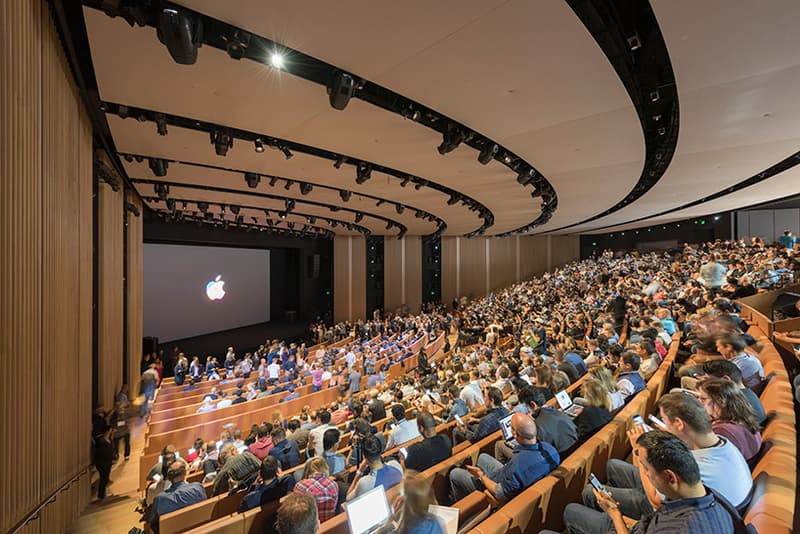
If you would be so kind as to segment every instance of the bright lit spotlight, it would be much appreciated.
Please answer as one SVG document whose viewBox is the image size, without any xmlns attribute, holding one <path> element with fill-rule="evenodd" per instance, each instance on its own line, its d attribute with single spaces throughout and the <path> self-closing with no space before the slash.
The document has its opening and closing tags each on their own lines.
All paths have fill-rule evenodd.
<svg viewBox="0 0 800 534">
<path fill-rule="evenodd" d="M 270 63 L 273 68 L 280 69 L 284 68 L 285 62 L 285 58 L 282 53 L 277 52 L 273 52 L 270 56 Z"/>
</svg>

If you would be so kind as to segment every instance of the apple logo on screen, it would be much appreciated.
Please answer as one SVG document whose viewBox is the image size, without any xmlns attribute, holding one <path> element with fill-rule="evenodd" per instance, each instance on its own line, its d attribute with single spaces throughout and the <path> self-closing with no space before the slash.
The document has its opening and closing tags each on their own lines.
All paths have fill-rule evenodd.
<svg viewBox="0 0 800 534">
<path fill-rule="evenodd" d="M 207 283 L 206 288 L 206 293 L 209 299 L 213 301 L 216 300 L 222 300 L 225 295 L 225 290 L 224 292 L 223 286 L 225 282 L 221 279 L 221 275 L 218 275 L 215 279 Z"/>
</svg>

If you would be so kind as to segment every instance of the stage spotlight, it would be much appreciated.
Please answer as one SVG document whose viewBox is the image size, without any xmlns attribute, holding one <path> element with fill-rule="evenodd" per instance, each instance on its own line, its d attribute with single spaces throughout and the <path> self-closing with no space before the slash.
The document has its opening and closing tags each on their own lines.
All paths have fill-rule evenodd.
<svg viewBox="0 0 800 534">
<path fill-rule="evenodd" d="M 458 203 L 460 199 L 460 195 L 456 194 L 457 193 L 452 193 L 447 201 L 447 205 L 454 205 Z"/>
<path fill-rule="evenodd" d="M 371 178 L 371 174 L 372 170 L 371 165 L 362 162 L 357 166 L 356 171 L 357 176 L 356 179 L 356 183 L 360 185 L 364 183 Z"/>
<path fill-rule="evenodd" d="M 332 212 L 337 212 L 341 210 L 342 209 L 338 206 L 334 205 L 330 206 L 327 208 Z"/>
<path fill-rule="evenodd" d="M 167 136 L 167 127 L 166 118 L 163 113 L 157 113 L 153 116 L 157 126 L 157 133 L 162 136 Z"/>
<path fill-rule="evenodd" d="M 449 124 L 446 131 L 443 134 L 443 142 L 436 148 L 441 155 L 444 155 L 452 151 L 458 147 L 464 139 L 465 136 L 461 129 L 452 124 Z"/>
<path fill-rule="evenodd" d="M 166 205 L 168 209 L 169 210 L 174 214 L 176 210 L 176 203 L 174 199 L 167 198 L 166 201 Z"/>
<path fill-rule="evenodd" d="M 278 178 L 273 176 L 273 177 L 270 178 L 269 185 L 273 188 L 276 184 L 278 180 Z"/>
<path fill-rule="evenodd" d="M 312 184 L 306 183 L 304 183 L 300 185 L 300 191 L 302 195 L 307 195 L 311 192 L 313 188 Z"/>
<path fill-rule="evenodd" d="M 405 229 L 401 229 L 397 236 L 398 241 L 399 240 L 403 239 L 406 233 L 406 231 Z"/>
<path fill-rule="evenodd" d="M 392 221 L 388 221 L 385 228 L 386 230 L 390 230 L 394 227 L 394 223 Z"/>
<path fill-rule="evenodd" d="M 295 200 L 291 199 L 285 199 L 285 211 L 288 213 L 294 210 L 295 206 Z"/>
<path fill-rule="evenodd" d="M 282 219 L 286 219 L 287 213 L 282 211 L 283 212 L 279 212 L 279 217 Z"/>
<path fill-rule="evenodd" d="M 331 106 L 335 109 L 340 110 L 344 110 L 349 102 L 354 92 L 356 84 L 355 79 L 348 73 L 341 71 L 336 71 L 327 86 L 327 91 L 329 95 L 329 101 Z"/>
<path fill-rule="evenodd" d="M 347 190 L 340 190 L 339 194 L 342 201 L 344 202 L 348 202 L 352 196 L 352 192 Z"/>
<path fill-rule="evenodd" d="M 270 54 L 270 63 L 273 68 L 279 69 L 283 69 L 285 63 L 285 59 L 282 53 L 275 51 Z"/>
<path fill-rule="evenodd" d="M 169 186 L 161 183 L 154 184 L 154 189 L 160 200 L 166 200 L 169 193 Z"/>
<path fill-rule="evenodd" d="M 286 182 L 284 186 L 284 189 L 288 191 L 290 189 L 294 182 L 291 180 L 286 180 Z"/>
<path fill-rule="evenodd" d="M 259 185 L 261 177 L 258 173 L 247 172 L 243 175 L 245 176 L 245 180 L 247 184 L 250 188 L 255 188 Z"/>
<path fill-rule="evenodd" d="M 339 156 L 334 162 L 333 166 L 337 169 L 340 169 L 343 164 L 345 160 L 345 158 L 341 156 Z"/>
<path fill-rule="evenodd" d="M 494 159 L 499 150 L 499 146 L 495 143 L 493 143 L 487 140 L 484 146 L 480 152 L 478 156 L 478 162 L 485 165 Z"/>
<path fill-rule="evenodd" d="M 354 221 L 356 223 L 358 223 L 362 221 L 364 217 L 364 215 L 362 212 L 358 212 L 355 214 Z"/>
<path fill-rule="evenodd" d="M 416 210 L 415 213 L 415 217 L 419 219 L 421 219 L 425 217 L 425 215 L 422 211 L 418 210 Z"/>
<path fill-rule="evenodd" d="M 402 187 L 406 187 L 410 181 L 411 180 L 410 177 L 407 176 L 401 181 L 400 186 Z"/>
<path fill-rule="evenodd" d="M 130 163 L 134 161 L 134 157 L 128 154 L 126 154 L 122 157 L 126 160 L 125 161 Z"/>
<path fill-rule="evenodd" d="M 198 202 L 197 205 L 198 209 L 205 215 L 208 211 L 209 206 L 208 203 L 204 202 Z"/>
<path fill-rule="evenodd" d="M 531 168 L 525 168 L 518 173 L 517 181 L 520 185 L 525 186 L 529 184 L 535 178 L 536 174 L 535 170 Z"/>
<path fill-rule="evenodd" d="M 228 151 L 233 145 L 233 138 L 228 130 L 224 128 L 217 130 L 218 129 L 211 130 L 210 137 L 211 142 L 214 146 L 216 154 L 220 156 L 226 156 Z"/>
<path fill-rule="evenodd" d="M 417 182 L 414 187 L 415 190 L 419 190 L 426 184 L 422 181 L 418 182 Z"/>
<path fill-rule="evenodd" d="M 250 33 L 244 33 L 240 34 L 238 29 L 231 38 L 223 37 L 227 41 L 226 48 L 228 54 L 232 59 L 239 60 L 243 57 L 246 50 L 249 45 L 251 37 Z"/>
<path fill-rule="evenodd" d="M 162 177 L 166 176 L 168 167 L 168 161 L 160 158 L 149 158 L 149 167 L 155 176 Z"/>
<path fill-rule="evenodd" d="M 138 155 L 134 156 L 135 161 L 140 163 L 144 161 L 144 157 L 140 156 L 141 155 Z"/>
<path fill-rule="evenodd" d="M 404 211 L 405 207 L 401 204 L 396 204 L 395 208 L 397 213 L 401 215 Z"/>
<path fill-rule="evenodd" d="M 380 207 L 385 201 L 383 199 L 379 199 L 376 203 L 376 207 Z"/>
<path fill-rule="evenodd" d="M 238 215 L 240 212 L 240 207 L 236 205 L 232 205 L 231 207 L 230 205 L 230 210 L 234 215 Z"/>
<path fill-rule="evenodd" d="M 263 153 L 265 149 L 263 141 L 259 138 L 256 138 L 254 142 L 255 148 L 255 152 L 259 153 Z"/>
<path fill-rule="evenodd" d="M 293 153 L 291 151 L 288 147 L 284 145 L 280 145 L 278 148 L 284 155 L 287 160 L 292 158 L 293 157 Z"/>
<path fill-rule="evenodd" d="M 315 216 L 309 216 L 307 219 L 310 225 L 311 223 L 312 225 L 316 223 L 317 219 Z"/>
<path fill-rule="evenodd" d="M 203 35 L 203 27 L 201 19 L 173 8 L 163 8 L 158 17 L 157 36 L 160 42 L 165 45 L 174 61 L 179 64 L 190 65 L 196 62 L 198 48 L 202 45 Z"/>
</svg>

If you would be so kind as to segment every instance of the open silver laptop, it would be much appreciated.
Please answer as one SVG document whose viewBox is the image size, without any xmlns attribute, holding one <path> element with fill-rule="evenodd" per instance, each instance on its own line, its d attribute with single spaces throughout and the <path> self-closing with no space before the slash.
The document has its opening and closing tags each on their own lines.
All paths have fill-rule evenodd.
<svg viewBox="0 0 800 534">
<path fill-rule="evenodd" d="M 580 408 L 578 405 L 575 405 L 566 390 L 558 391 L 555 396 L 561 411 L 574 418 L 577 415 Z"/>
</svg>

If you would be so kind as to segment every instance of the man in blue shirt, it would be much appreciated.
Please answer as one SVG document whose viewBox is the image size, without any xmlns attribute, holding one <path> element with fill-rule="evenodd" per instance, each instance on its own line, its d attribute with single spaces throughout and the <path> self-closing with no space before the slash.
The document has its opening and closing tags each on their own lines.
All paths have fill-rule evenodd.
<svg viewBox="0 0 800 534">
<path fill-rule="evenodd" d="M 271 435 L 273 446 L 269 451 L 268 455 L 273 456 L 278 460 L 282 469 L 287 470 L 300 464 L 299 448 L 296 442 L 285 437 L 285 431 L 282 426 L 278 426 L 272 430 Z"/>
<path fill-rule="evenodd" d="M 489 490 L 499 502 L 505 503 L 553 471 L 560 463 L 559 454 L 553 446 L 544 442 L 538 442 L 536 437 L 537 431 L 535 422 L 529 414 L 515 413 L 511 420 L 512 434 L 517 443 L 511 459 L 504 465 L 486 453 L 480 454 L 476 465 L 453 469 L 449 476 L 453 500 L 458 501 L 474 491 Z"/>
<path fill-rule="evenodd" d="M 489 408 L 486 414 L 478 420 L 473 417 L 469 418 L 467 422 L 473 423 L 473 428 L 455 428 L 453 435 L 455 445 L 468 439 L 472 444 L 477 442 L 500 429 L 500 420 L 508 415 L 507 410 L 502 406 L 503 398 L 502 394 L 498 388 L 491 387 L 486 390 L 486 396 Z"/>
<path fill-rule="evenodd" d="M 164 515 L 206 500 L 206 493 L 202 485 L 196 482 L 190 483 L 185 483 L 186 467 L 184 461 L 178 460 L 171 464 L 167 473 L 167 477 L 171 484 L 169 488 L 156 496 L 146 515 L 146 519 L 151 525 L 154 531 L 158 533 L 159 523 L 159 518 Z"/>
</svg>

